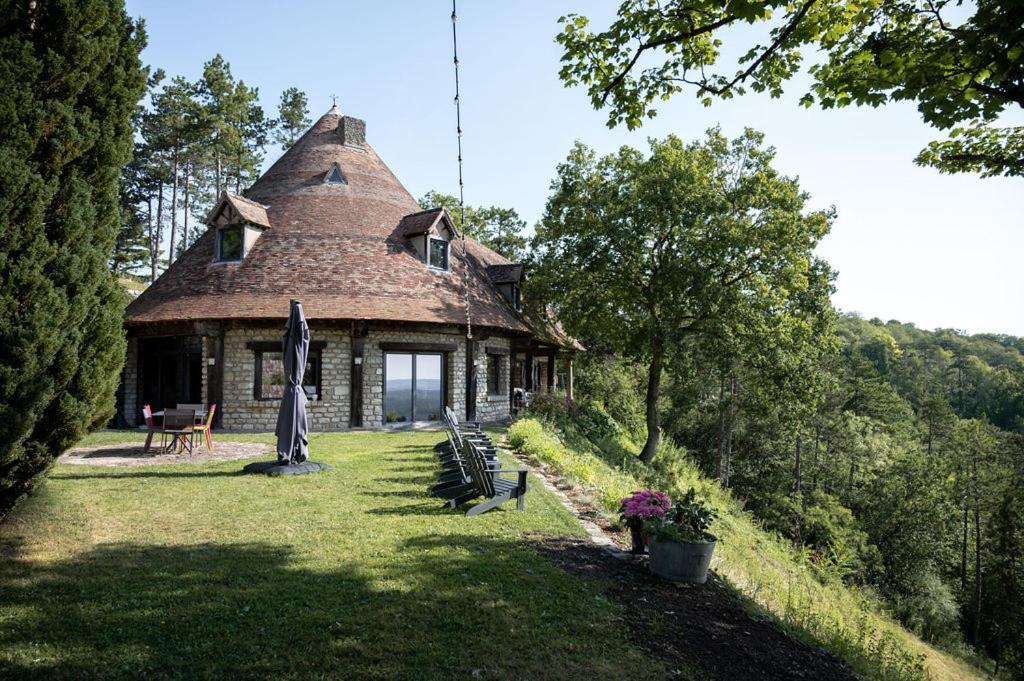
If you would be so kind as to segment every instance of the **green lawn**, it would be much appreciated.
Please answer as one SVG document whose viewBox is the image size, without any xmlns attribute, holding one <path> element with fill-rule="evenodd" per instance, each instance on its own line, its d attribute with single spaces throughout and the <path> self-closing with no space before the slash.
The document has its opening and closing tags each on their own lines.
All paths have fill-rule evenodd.
<svg viewBox="0 0 1024 681">
<path fill-rule="evenodd" d="M 530 544 L 537 535 L 581 534 L 577 521 L 536 483 L 521 514 L 512 503 L 475 519 L 445 509 L 425 492 L 438 470 L 432 448 L 438 432 L 315 434 L 309 447 L 315 459 L 333 465 L 330 473 L 288 479 L 240 474 L 242 462 L 125 468 L 64 465 L 0 527 L 0 678 L 257 678 L 544 679 L 661 678 L 666 671 L 631 645 L 620 623 L 618 607 L 605 598 L 598 583 L 565 574 L 536 554 Z M 125 441 L 124 433 L 91 435 L 87 443 Z"/>
</svg>

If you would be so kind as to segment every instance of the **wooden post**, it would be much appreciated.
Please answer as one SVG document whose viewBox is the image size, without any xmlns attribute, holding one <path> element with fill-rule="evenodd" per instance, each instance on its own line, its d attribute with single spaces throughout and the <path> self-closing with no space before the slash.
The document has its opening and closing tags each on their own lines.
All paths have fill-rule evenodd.
<svg viewBox="0 0 1024 681">
<path fill-rule="evenodd" d="M 566 355 L 567 381 L 566 391 L 568 401 L 574 401 L 574 381 L 573 360 L 573 356 L 571 353 Z"/>
<path fill-rule="evenodd" d="M 477 383 L 475 356 L 476 342 L 467 338 L 466 343 L 466 405 L 465 412 L 467 421 L 476 421 L 476 416 Z"/>
<path fill-rule="evenodd" d="M 210 337 L 211 346 L 210 358 L 214 359 L 212 366 L 208 361 L 207 370 L 207 405 L 218 404 L 217 409 L 214 415 L 213 426 L 220 427 L 224 410 L 223 398 L 224 354 L 224 330 L 220 329 L 215 336 Z"/>
<path fill-rule="evenodd" d="M 368 330 L 365 324 L 353 324 L 351 335 L 352 348 L 350 400 L 350 428 L 363 427 L 363 395 L 364 375 L 363 368 L 365 339 L 368 334 Z"/>
<path fill-rule="evenodd" d="M 554 392 L 556 373 L 556 350 L 551 350 L 548 354 L 548 361 L 546 387 L 548 392 Z"/>
<path fill-rule="evenodd" d="M 528 350 L 526 353 L 523 367 L 524 375 L 524 388 L 526 392 L 531 392 L 534 390 L 533 379 L 533 357 L 532 352 Z"/>
</svg>

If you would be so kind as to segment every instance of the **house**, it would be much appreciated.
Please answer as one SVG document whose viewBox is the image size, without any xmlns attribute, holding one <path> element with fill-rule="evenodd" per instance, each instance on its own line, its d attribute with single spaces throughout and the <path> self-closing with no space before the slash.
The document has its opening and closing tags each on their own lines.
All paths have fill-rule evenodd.
<svg viewBox="0 0 1024 681">
<path fill-rule="evenodd" d="M 311 430 L 331 430 L 437 420 L 445 404 L 467 420 L 494 421 L 509 417 L 514 389 L 572 389 L 571 357 L 580 347 L 551 319 L 532 324 L 520 309 L 524 269 L 473 240 L 462 238 L 445 210 L 421 208 L 366 140 L 366 123 L 332 108 L 241 196 L 224 192 L 206 219 L 209 228 L 162 276 L 127 306 L 128 351 L 119 394 L 119 418 L 125 425 L 139 425 L 144 403 L 157 410 L 180 403 L 217 403 L 222 428 L 265 431 L 274 429 L 283 380 L 280 342 L 291 299 L 302 301 L 313 339 L 304 379 Z"/>
</svg>

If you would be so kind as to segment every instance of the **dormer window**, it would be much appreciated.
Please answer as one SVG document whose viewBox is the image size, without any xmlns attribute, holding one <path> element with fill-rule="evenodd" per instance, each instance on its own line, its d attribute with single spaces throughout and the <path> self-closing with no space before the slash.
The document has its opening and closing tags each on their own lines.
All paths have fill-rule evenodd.
<svg viewBox="0 0 1024 681">
<path fill-rule="evenodd" d="M 459 236 L 444 208 L 436 208 L 404 216 L 399 225 L 399 233 L 406 237 L 420 259 L 433 272 L 450 272 L 451 265 L 450 242 Z"/>
<path fill-rule="evenodd" d="M 492 283 L 502 295 L 517 311 L 521 310 L 521 283 L 524 279 L 524 265 L 509 263 L 487 266 L 487 273 Z"/>
<path fill-rule="evenodd" d="M 435 269 L 446 271 L 450 270 L 449 255 L 449 242 L 443 239 L 429 237 L 428 260 L 428 266 Z"/>
<path fill-rule="evenodd" d="M 234 225 L 225 227 L 218 228 L 217 237 L 217 248 L 216 259 L 221 262 L 234 262 L 241 261 L 244 255 L 245 237 L 243 225 Z"/>
<path fill-rule="evenodd" d="M 336 162 L 327 173 L 324 180 L 324 184 L 339 184 L 343 185 L 348 183 L 347 182 L 339 166 Z"/>
<path fill-rule="evenodd" d="M 271 227 L 266 212 L 266 206 L 242 197 L 223 192 L 220 199 L 211 211 L 205 222 L 215 231 L 213 263 L 240 263 L 253 248 L 264 230 Z"/>
</svg>

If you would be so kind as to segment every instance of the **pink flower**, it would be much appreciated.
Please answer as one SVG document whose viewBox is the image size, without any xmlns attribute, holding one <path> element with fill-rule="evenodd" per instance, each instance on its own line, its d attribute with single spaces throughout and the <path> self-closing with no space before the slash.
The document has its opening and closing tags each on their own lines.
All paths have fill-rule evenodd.
<svg viewBox="0 0 1024 681">
<path fill-rule="evenodd" d="M 671 506 L 670 500 L 663 492 L 647 489 L 637 491 L 622 500 L 620 507 L 621 512 L 624 519 L 656 520 L 662 520 Z"/>
</svg>

